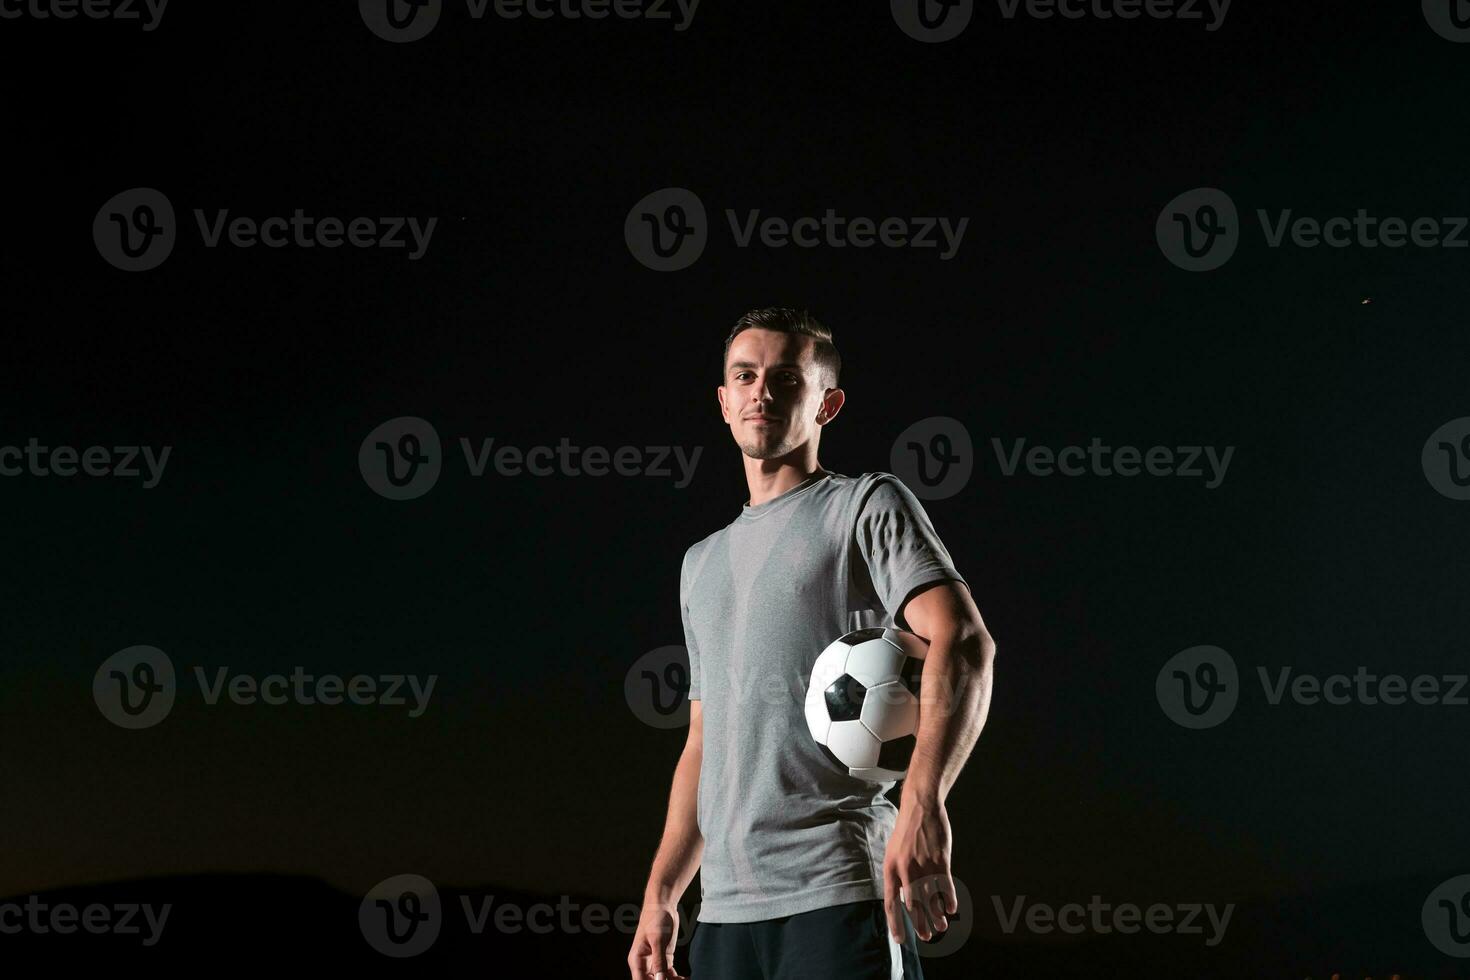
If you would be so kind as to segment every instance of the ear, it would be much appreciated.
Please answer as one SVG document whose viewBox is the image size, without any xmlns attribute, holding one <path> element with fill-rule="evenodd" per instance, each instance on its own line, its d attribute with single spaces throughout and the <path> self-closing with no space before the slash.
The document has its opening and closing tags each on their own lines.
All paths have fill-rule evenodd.
<svg viewBox="0 0 1470 980">
<path fill-rule="evenodd" d="M 836 417 L 845 401 L 845 395 L 841 388 L 827 389 L 823 397 L 822 406 L 817 415 L 817 421 L 824 424 Z"/>
</svg>

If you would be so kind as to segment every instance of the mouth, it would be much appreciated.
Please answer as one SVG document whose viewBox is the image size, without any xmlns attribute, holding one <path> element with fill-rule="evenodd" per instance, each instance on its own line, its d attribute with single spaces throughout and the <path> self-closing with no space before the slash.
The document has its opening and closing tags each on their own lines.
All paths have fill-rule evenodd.
<svg viewBox="0 0 1470 980">
<path fill-rule="evenodd" d="M 756 424 L 767 424 L 779 421 L 779 418 L 763 415 L 745 417 L 746 421 Z"/>
</svg>

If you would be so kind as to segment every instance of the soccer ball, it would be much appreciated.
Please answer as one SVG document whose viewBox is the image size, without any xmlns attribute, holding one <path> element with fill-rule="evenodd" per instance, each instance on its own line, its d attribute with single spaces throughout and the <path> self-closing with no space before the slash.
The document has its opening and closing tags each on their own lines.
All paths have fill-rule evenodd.
<svg viewBox="0 0 1470 980">
<path fill-rule="evenodd" d="M 927 643 L 913 633 L 891 627 L 873 627 L 847 633 L 830 644 L 815 660 L 806 695 L 805 716 L 812 735 L 826 756 L 851 776 L 874 782 L 897 781 L 905 776 L 916 742 L 920 681 Z"/>
</svg>

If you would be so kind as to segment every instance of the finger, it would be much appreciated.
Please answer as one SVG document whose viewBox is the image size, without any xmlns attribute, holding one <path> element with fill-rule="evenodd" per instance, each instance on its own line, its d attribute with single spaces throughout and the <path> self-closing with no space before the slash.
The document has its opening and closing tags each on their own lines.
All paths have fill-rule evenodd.
<svg viewBox="0 0 1470 980">
<path fill-rule="evenodd" d="M 886 867 L 884 873 L 884 900 L 885 912 L 890 936 L 897 942 L 902 943 L 904 939 L 904 931 L 899 910 L 901 897 L 900 892 L 900 880 L 893 867 Z"/>
<path fill-rule="evenodd" d="M 664 975 L 664 980 L 686 980 L 677 971 L 674 961 L 674 951 L 671 945 L 666 951 L 662 971 Z"/>
<path fill-rule="evenodd" d="M 951 915 L 958 913 L 958 901 L 957 890 L 952 874 L 947 873 L 940 876 L 939 885 L 941 892 L 945 899 L 945 911 Z"/>
<path fill-rule="evenodd" d="M 933 937 L 933 928 L 929 918 L 928 904 L 925 900 L 925 892 L 924 881 L 906 883 L 906 889 L 908 897 L 907 907 L 910 918 L 920 938 L 927 941 Z"/>
<path fill-rule="evenodd" d="M 930 915 L 930 919 L 937 931 L 944 932 L 947 928 L 948 923 L 945 913 L 945 906 L 946 900 L 942 892 L 937 885 L 932 885 L 926 897 L 925 906 Z"/>
</svg>

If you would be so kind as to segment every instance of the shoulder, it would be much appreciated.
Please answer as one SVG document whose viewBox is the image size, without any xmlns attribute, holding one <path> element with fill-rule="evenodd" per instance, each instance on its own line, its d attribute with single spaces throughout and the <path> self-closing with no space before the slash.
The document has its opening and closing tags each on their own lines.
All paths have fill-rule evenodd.
<svg viewBox="0 0 1470 980">
<path fill-rule="evenodd" d="M 851 476 L 836 474 L 828 482 L 829 506 L 832 511 L 843 515 L 842 521 L 849 527 L 870 520 L 882 520 L 886 515 L 922 512 L 918 499 L 895 474 L 884 471 L 873 471 Z"/>
<path fill-rule="evenodd" d="M 691 545 L 685 550 L 681 565 L 681 574 L 687 575 L 690 570 L 697 567 L 702 557 L 715 542 L 728 531 L 728 526 L 713 532 Z"/>
<path fill-rule="evenodd" d="M 845 499 L 865 497 L 879 487 L 896 484 L 902 486 L 897 476 L 889 472 L 876 471 L 853 475 L 831 472 L 829 479 L 823 482 L 822 491 L 828 495 Z"/>
<path fill-rule="evenodd" d="M 846 493 L 859 509 L 871 499 L 876 498 L 887 500 L 898 498 L 906 501 L 916 499 L 907 486 L 893 473 L 882 471 L 866 472 L 854 477 L 842 478 L 847 482 Z"/>
</svg>

